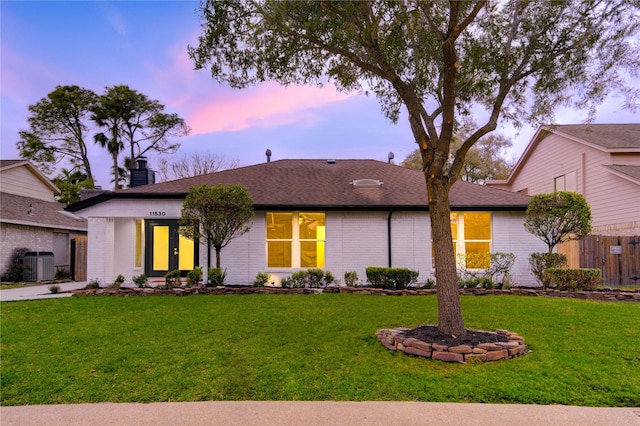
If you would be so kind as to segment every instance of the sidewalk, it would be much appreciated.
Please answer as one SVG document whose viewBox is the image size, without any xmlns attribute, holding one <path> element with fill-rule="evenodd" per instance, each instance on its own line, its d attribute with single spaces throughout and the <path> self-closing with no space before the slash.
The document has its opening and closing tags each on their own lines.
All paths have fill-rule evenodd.
<svg viewBox="0 0 640 426">
<path fill-rule="evenodd" d="M 0 290 L 0 301 L 7 301 L 30 300 L 50 298 L 70 297 L 72 293 L 62 293 L 52 294 L 49 290 L 50 283 L 48 284 L 37 285 L 19 288 Z M 55 284 L 60 287 L 60 292 L 70 291 L 83 288 L 87 285 L 87 281 L 81 282 L 71 282 Z"/>
<path fill-rule="evenodd" d="M 272 425 L 285 426 L 346 425 L 350 426 L 369 425 L 415 425 L 462 426 L 466 425 L 491 426 L 522 424 L 528 425 L 581 426 L 599 425 L 640 426 L 640 408 L 603 408 L 558 406 L 473 404 L 403 402 L 267 402 L 239 401 L 235 402 L 188 402 L 184 403 L 116 404 L 110 403 L 69 405 L 0 407 L 0 423 L 4 426 L 18 425 L 22 426 L 39 425 L 55 426 L 82 425 L 110 426 L 135 425 Z"/>
</svg>

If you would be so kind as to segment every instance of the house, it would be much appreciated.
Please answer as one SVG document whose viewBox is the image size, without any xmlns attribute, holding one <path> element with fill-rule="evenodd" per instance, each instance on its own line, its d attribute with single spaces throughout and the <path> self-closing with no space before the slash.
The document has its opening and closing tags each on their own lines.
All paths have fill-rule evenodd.
<svg viewBox="0 0 640 426">
<path fill-rule="evenodd" d="M 4 274 L 11 266 L 17 250 L 53 254 L 53 269 L 65 270 L 80 280 L 85 280 L 86 259 L 83 255 L 86 246 L 87 220 L 64 210 L 64 205 L 55 200 L 55 195 L 60 191 L 31 162 L 23 160 L 0 160 L 0 241 L 2 242 L 0 252 L 0 274 Z M 39 280 L 50 277 L 38 277 Z"/>
<path fill-rule="evenodd" d="M 557 125 L 540 127 L 527 147 L 507 179 L 503 181 L 487 181 L 486 186 L 532 195 L 564 190 L 577 192 L 583 195 L 591 207 L 593 228 L 592 233 L 596 235 L 640 235 L 640 124 L 591 124 L 587 125 Z"/>
<path fill-rule="evenodd" d="M 543 126 L 537 131 L 507 179 L 503 181 L 487 181 L 486 186 L 533 195 L 563 190 L 572 191 L 582 194 L 590 205 L 592 216 L 592 235 L 583 241 L 564 244 L 557 249 L 568 256 L 570 267 L 601 268 L 606 285 L 635 285 L 640 277 L 640 124 L 591 124 L 586 125 L 563 125 Z"/>
<path fill-rule="evenodd" d="M 206 184 L 213 185 L 239 184 L 246 187 L 254 202 L 255 214 L 250 232 L 233 240 L 221 253 L 221 266 L 227 270 L 227 283 L 249 285 L 259 272 L 268 272 L 275 283 L 300 268 L 324 268 L 340 280 L 346 271 L 355 271 L 363 282 L 367 266 L 407 267 L 419 271 L 421 282 L 434 275 L 428 203 L 424 177 L 421 172 L 373 160 L 279 160 L 215 173 L 99 194 L 70 206 L 68 210 L 88 219 L 89 239 L 89 278 L 111 283 L 118 274 L 129 277 L 143 273 L 151 277 L 162 277 L 168 270 L 179 269 L 185 272 L 211 258 L 203 242 L 195 243 L 179 235 L 177 231 L 182 203 L 190 187 Z M 512 274 L 519 285 L 536 285 L 528 265 L 528 252 L 545 250 L 543 244 L 524 230 L 523 223 L 529 196 L 459 181 L 451 189 L 452 227 L 456 232 L 455 243 L 458 252 L 511 252 L 518 256 Z"/>
</svg>

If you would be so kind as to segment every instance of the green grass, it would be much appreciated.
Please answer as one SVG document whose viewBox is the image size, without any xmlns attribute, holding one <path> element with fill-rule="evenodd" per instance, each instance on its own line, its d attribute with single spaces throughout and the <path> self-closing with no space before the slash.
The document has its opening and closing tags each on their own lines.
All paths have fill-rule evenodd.
<svg viewBox="0 0 640 426">
<path fill-rule="evenodd" d="M 533 353 L 506 361 L 465 365 L 443 363 L 396 353 L 383 348 L 373 337 L 377 329 L 399 326 L 411 327 L 436 322 L 436 297 L 387 297 L 329 294 L 317 295 L 192 296 L 188 297 L 85 297 L 1 303 L 1 404 L 6 405 L 100 402 L 134 402 L 224 400 L 384 400 L 586 405 L 591 406 L 640 406 L 640 304 L 509 296 L 461 297 L 466 327 L 487 330 L 505 328 L 522 334 Z"/>
</svg>

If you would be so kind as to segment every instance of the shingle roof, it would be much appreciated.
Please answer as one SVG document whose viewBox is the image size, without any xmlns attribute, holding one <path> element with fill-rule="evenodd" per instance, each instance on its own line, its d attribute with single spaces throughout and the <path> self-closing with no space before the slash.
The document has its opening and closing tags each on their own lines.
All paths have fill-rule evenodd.
<svg viewBox="0 0 640 426">
<path fill-rule="evenodd" d="M 559 134 L 564 134 L 607 149 L 627 149 L 640 148 L 640 124 L 584 124 L 580 125 L 560 125 L 546 126 L 544 127 Z"/>
<path fill-rule="evenodd" d="M 624 175 L 632 180 L 634 180 L 640 183 L 640 166 L 628 165 L 608 165 L 604 167 L 606 167 L 619 173 Z"/>
<path fill-rule="evenodd" d="M 69 213 L 64 211 L 64 204 L 56 202 L 51 202 L 2 192 L 0 195 L 0 221 L 6 223 L 10 223 L 40 227 L 65 229 L 70 230 L 87 230 L 87 220 L 82 218 L 75 218 Z"/>
<path fill-rule="evenodd" d="M 114 198 L 183 198 L 191 187 L 206 184 L 215 185 L 239 184 L 246 187 L 257 208 L 297 208 L 379 210 L 396 209 L 425 210 L 429 207 L 425 181 L 422 172 L 374 160 L 340 160 L 330 163 L 326 160 L 280 160 L 210 174 L 101 194 L 67 207 L 72 212 Z M 529 196 L 465 182 L 458 182 L 451 188 L 450 199 L 452 208 L 489 209 L 501 210 L 506 209 L 522 210 L 527 207 Z M 359 179 L 374 179 L 383 182 L 379 188 L 354 188 L 352 182 Z"/>
<path fill-rule="evenodd" d="M 25 163 L 24 164 L 28 163 L 28 161 L 26 160 L 0 160 L 0 169 L 2 169 L 19 164 Z"/>
</svg>

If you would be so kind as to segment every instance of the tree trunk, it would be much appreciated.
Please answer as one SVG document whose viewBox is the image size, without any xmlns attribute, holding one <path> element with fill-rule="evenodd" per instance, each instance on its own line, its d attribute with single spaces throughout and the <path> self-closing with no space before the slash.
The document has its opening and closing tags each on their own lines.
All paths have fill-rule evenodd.
<svg viewBox="0 0 640 426">
<path fill-rule="evenodd" d="M 220 269 L 220 254 L 221 248 L 215 247 L 216 255 L 216 268 Z"/>
<path fill-rule="evenodd" d="M 426 178 L 429 201 L 429 206 L 434 256 L 435 260 L 438 308 L 438 328 L 441 333 L 458 336 L 465 334 L 460 301 L 455 256 L 452 241 L 451 225 L 450 220 L 449 189 L 443 185 L 440 179 L 430 178 L 427 174 Z"/>
</svg>

